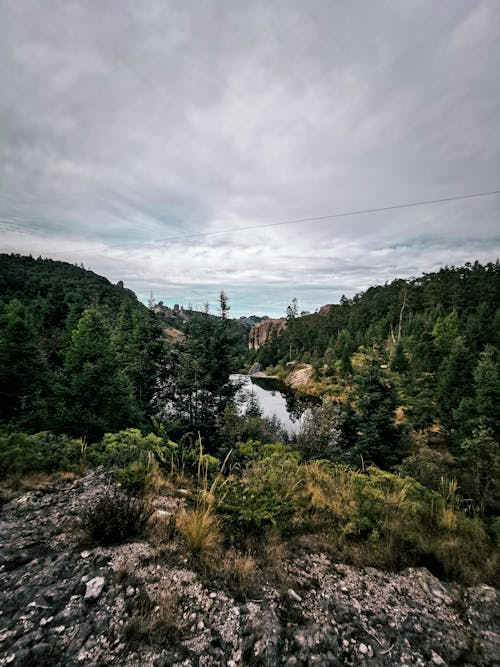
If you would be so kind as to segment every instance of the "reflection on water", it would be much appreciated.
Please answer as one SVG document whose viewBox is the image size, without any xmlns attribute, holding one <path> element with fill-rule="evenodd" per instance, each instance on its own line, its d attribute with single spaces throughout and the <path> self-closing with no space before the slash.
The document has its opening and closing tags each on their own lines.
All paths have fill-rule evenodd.
<svg viewBox="0 0 500 667">
<path fill-rule="evenodd" d="M 318 403 L 319 399 L 292 390 L 283 383 L 273 378 L 258 378 L 245 375 L 232 375 L 232 379 L 240 384 L 241 388 L 237 395 L 237 399 L 241 401 L 242 411 L 245 409 L 249 393 L 252 392 L 259 402 L 264 417 L 271 417 L 276 416 L 284 426 L 290 435 L 297 433 L 300 426 L 300 418 L 308 406 Z"/>
</svg>

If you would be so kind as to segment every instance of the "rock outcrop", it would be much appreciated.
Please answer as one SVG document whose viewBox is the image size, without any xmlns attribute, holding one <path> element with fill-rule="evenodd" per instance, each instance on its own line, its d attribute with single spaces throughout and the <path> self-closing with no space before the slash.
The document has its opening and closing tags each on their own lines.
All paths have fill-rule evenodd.
<svg viewBox="0 0 500 667">
<path fill-rule="evenodd" d="M 286 327 L 286 318 L 281 318 L 279 319 L 268 319 L 254 325 L 251 329 L 248 335 L 248 345 L 249 349 L 258 349 L 275 335 L 279 335 Z"/>
<path fill-rule="evenodd" d="M 469 588 L 440 581 L 423 568 L 391 573 L 339 564 L 303 541 L 283 563 L 279 581 L 260 581 L 253 598 L 243 602 L 190 568 L 182 545 L 173 538 L 162 543 L 135 541 L 111 547 L 87 546 L 84 550 L 75 542 L 74 521 L 82 506 L 107 486 L 106 476 L 92 473 L 76 481 L 63 484 L 46 493 L 30 492 L 4 503 L 0 513 L 0 665 L 61 667 L 113 665 L 134 666 L 236 666 L 376 665 L 498 665 L 500 660 L 500 598 L 497 590 L 484 584 Z M 169 514 L 176 501 L 171 497 L 158 498 L 163 516 Z M 146 623 L 144 613 L 148 600 L 156 600 L 151 619 Z"/>
</svg>

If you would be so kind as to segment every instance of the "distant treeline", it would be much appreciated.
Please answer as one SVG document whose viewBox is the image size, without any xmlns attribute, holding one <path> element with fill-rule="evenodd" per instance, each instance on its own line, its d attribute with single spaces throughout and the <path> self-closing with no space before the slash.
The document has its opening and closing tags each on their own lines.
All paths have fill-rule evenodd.
<svg viewBox="0 0 500 667">
<path fill-rule="evenodd" d="M 460 268 L 450 267 L 409 280 L 396 280 L 388 284 L 371 288 L 351 299 L 342 297 L 340 304 L 323 309 L 321 313 L 289 318 L 286 329 L 259 349 L 250 353 L 250 360 L 260 362 L 264 367 L 282 365 L 291 360 L 312 363 L 317 379 L 323 382 L 334 393 L 349 385 L 355 372 L 357 354 L 376 350 L 381 364 L 389 367 L 391 377 L 397 383 L 407 417 L 416 429 L 429 426 L 437 421 L 451 431 L 470 435 L 474 418 L 487 417 L 490 426 L 498 429 L 500 397 L 498 383 L 486 369 L 495 367 L 498 373 L 498 349 L 500 341 L 500 266 L 498 262 L 482 265 L 476 262 Z"/>
</svg>

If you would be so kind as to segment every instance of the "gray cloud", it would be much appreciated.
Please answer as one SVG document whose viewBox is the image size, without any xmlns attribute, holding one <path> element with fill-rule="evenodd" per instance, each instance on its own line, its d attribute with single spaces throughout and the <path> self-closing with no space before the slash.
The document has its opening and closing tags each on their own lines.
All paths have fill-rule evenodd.
<svg viewBox="0 0 500 667">
<path fill-rule="evenodd" d="M 101 2 L 69 0 L 0 0 L 0 235 L 3 249 L 80 261 L 114 280 L 123 279 L 144 298 L 152 285 L 158 297 L 189 297 L 194 287 L 209 301 L 222 286 L 232 295 L 235 313 L 250 306 L 261 312 L 277 311 L 299 292 L 307 310 L 379 282 L 477 258 L 485 262 L 499 256 L 500 197 L 220 235 L 189 237 L 185 235 L 500 188 L 500 49 L 500 7 L 496 0 L 380 3 L 276 0 L 248 3 L 105 0 Z"/>
</svg>

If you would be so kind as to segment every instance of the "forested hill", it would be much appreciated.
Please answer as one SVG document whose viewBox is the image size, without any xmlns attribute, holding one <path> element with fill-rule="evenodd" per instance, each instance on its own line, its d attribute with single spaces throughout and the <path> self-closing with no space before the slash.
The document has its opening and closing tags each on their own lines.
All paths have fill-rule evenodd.
<svg viewBox="0 0 500 667">
<path fill-rule="evenodd" d="M 398 388 L 399 400 L 411 425 L 418 429 L 438 423 L 452 432 L 470 431 L 470 420 L 488 412 L 490 421 L 494 422 L 498 414 L 499 384 L 487 381 L 489 369 L 498 373 L 498 350 L 500 339 L 500 263 L 482 265 L 477 262 L 460 268 L 450 267 L 409 280 L 396 280 L 388 284 L 371 288 L 351 299 L 342 298 L 340 304 L 325 307 L 318 313 L 301 317 L 288 317 L 286 328 L 256 351 L 250 351 L 250 362 L 257 361 L 279 375 L 289 361 L 312 363 L 315 378 L 329 395 L 348 396 L 357 375 L 357 370 L 364 359 L 376 357 L 377 368 L 385 369 L 386 380 Z"/>
<path fill-rule="evenodd" d="M 399 279 L 387 284 L 370 288 L 350 299 L 342 297 L 340 304 L 325 306 L 317 313 L 289 319 L 286 332 L 281 336 L 276 336 L 271 344 L 258 351 L 257 360 L 265 365 L 274 364 L 286 359 L 292 343 L 292 353 L 295 358 L 307 361 L 327 355 L 330 360 L 347 358 L 361 345 L 383 344 L 387 341 L 412 339 L 414 343 L 422 343 L 432 335 L 432 330 L 437 321 L 455 311 L 461 331 L 470 350 L 475 351 L 500 334 L 500 263 L 482 265 L 477 262 L 473 265 L 467 263 L 463 268 L 446 267 L 435 273 L 425 274 L 421 277 L 405 280 Z"/>
<path fill-rule="evenodd" d="M 105 278 L 83 268 L 63 262 L 46 259 L 2 254 L 0 261 L 0 421 L 19 425 L 28 430 L 49 428 L 77 434 L 100 435 L 104 428 L 120 427 L 130 423 L 143 423 L 150 413 L 158 366 L 163 352 L 162 319 L 139 302 L 135 294 L 120 283 L 113 285 Z"/>
<path fill-rule="evenodd" d="M 34 314 L 52 309 L 55 319 L 54 324 L 71 311 L 80 313 L 90 305 L 97 305 L 108 308 L 111 313 L 117 313 L 125 300 L 130 300 L 139 309 L 145 308 L 137 299 L 136 295 L 130 290 L 124 288 L 122 282 L 114 285 L 104 277 L 78 266 L 61 261 L 10 254 L 0 254 L 0 303 L 6 303 L 16 298 L 32 310 Z M 59 308 L 59 313 L 55 312 Z"/>
<path fill-rule="evenodd" d="M 148 308 L 120 281 L 115 286 L 105 278 L 83 268 L 63 262 L 46 259 L 4 254 L 0 256 L 0 424 L 23 429 L 29 432 L 47 429 L 93 440 L 101 438 L 103 433 L 128 426 L 151 427 L 151 419 L 159 409 L 153 400 L 161 385 L 164 389 L 179 368 L 178 358 L 182 358 L 186 385 L 190 392 L 200 392 L 201 377 L 207 384 L 216 375 L 218 384 L 225 385 L 229 373 L 242 365 L 246 349 L 248 323 L 229 319 L 227 298 L 221 295 L 224 305 L 219 317 L 190 310 L 183 317 L 173 312 L 168 317 L 159 307 Z M 226 350 L 221 330 L 227 332 L 230 362 L 226 370 L 222 358 Z M 198 352 L 200 357 L 194 365 L 190 362 Z M 209 339 L 213 344 L 209 351 Z"/>
</svg>

